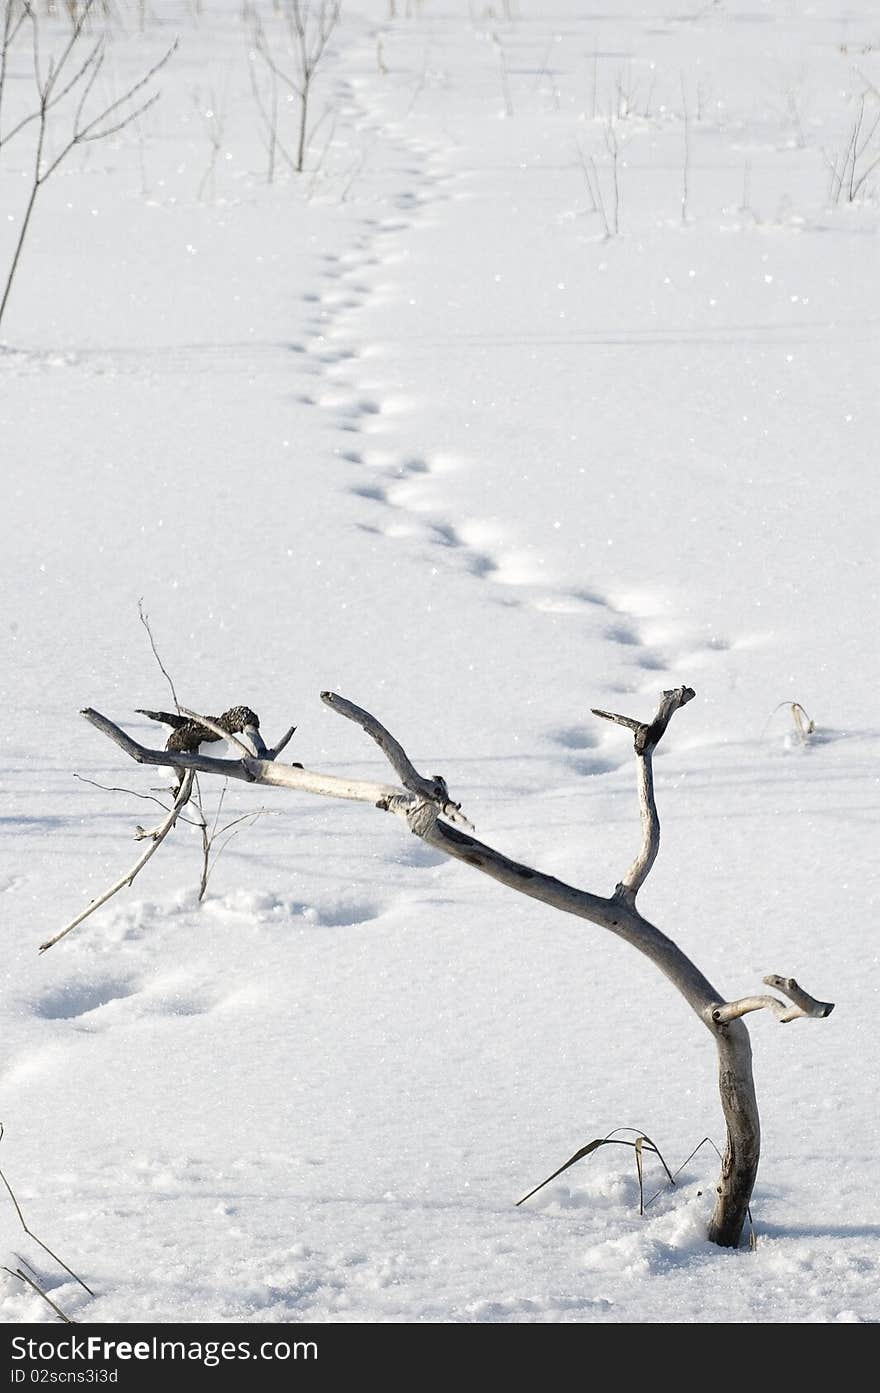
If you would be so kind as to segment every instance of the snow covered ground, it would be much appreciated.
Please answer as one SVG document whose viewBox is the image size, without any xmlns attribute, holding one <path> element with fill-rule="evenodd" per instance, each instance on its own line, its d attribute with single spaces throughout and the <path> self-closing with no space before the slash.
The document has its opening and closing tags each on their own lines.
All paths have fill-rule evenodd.
<svg viewBox="0 0 880 1393">
<path fill-rule="evenodd" d="M 829 162 L 845 154 L 862 94 L 865 136 L 880 109 L 880 24 L 868 0 L 714 4 L 348 0 L 314 85 L 315 134 L 302 176 L 280 163 L 272 183 L 250 72 L 270 91 L 238 2 L 118 9 L 100 93 L 110 97 L 180 38 L 157 82 L 162 100 L 135 125 L 72 156 L 42 189 L 0 338 L 4 598 L 0 1162 L 31 1228 L 93 1288 L 91 1297 L 23 1234 L 12 1203 L 0 1194 L 0 1263 L 29 1259 L 54 1302 L 80 1322 L 860 1322 L 880 1319 L 875 831 L 878 819 L 877 499 L 880 167 L 850 200 L 829 197 Z M 753 1207 L 757 1248 L 722 1252 L 704 1239 L 718 1159 L 706 1144 L 640 1218 L 632 1154 L 608 1146 L 517 1209 L 514 1202 L 588 1140 L 624 1126 L 645 1130 L 675 1169 L 705 1136 L 724 1144 L 712 1039 L 654 967 L 624 944 L 442 859 L 373 808 L 231 784 L 223 819 L 266 808 L 225 850 L 198 905 L 199 835 L 181 827 L 129 889 L 42 957 L 36 948 L 129 866 L 151 805 L 74 779 L 150 792 L 162 775 L 135 766 L 77 714 L 92 705 L 148 742 L 158 729 L 133 711 L 171 700 L 137 615 L 140 597 L 183 704 L 211 713 L 245 701 L 270 741 L 297 723 L 287 757 L 330 773 L 390 777 L 369 739 L 319 702 L 328 687 L 373 710 L 425 772 L 441 771 L 485 841 L 560 878 L 607 895 L 639 845 L 633 762 L 628 734 L 589 715 L 593 705 L 649 717 L 662 690 L 686 682 L 698 696 L 672 723 L 655 764 L 664 844 L 639 904 L 731 999 L 756 992 L 765 972 L 791 974 L 838 1007 L 825 1023 L 749 1017 L 765 1143 Z M 0 152 L 0 277 L 4 278 L 26 196 L 29 146 L 23 137 Z M 54 1321 L 37 1294 L 0 1272 L 4 1322 Z M 818 729 L 802 745 L 787 704 L 801 702 Z M 25 101 L 29 68 L 17 60 L 9 100 Z"/>
</svg>

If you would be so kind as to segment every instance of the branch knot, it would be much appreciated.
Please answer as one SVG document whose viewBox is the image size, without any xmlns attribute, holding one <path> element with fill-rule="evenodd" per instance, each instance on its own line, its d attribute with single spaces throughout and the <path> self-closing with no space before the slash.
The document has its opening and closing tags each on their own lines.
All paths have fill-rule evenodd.
<svg viewBox="0 0 880 1393">
<path fill-rule="evenodd" d="M 683 686 L 664 691 L 660 705 L 652 721 L 648 723 L 630 717 L 596 708 L 592 708 L 592 714 L 625 726 L 633 731 L 635 752 L 640 756 L 644 756 L 657 745 L 665 732 L 673 714 L 696 696 L 695 691 L 688 687 Z"/>
<path fill-rule="evenodd" d="M 417 798 L 411 801 L 406 813 L 406 819 L 411 832 L 420 837 L 424 837 L 429 834 L 438 821 L 438 815 L 441 810 L 434 801 L 424 798 Z"/>
</svg>

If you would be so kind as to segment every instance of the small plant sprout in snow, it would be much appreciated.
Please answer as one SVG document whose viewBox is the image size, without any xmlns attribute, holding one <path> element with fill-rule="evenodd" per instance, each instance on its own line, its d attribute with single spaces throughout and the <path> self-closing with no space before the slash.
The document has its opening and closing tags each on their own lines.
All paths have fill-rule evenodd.
<svg viewBox="0 0 880 1393">
<path fill-rule="evenodd" d="M 785 701 L 778 704 L 771 713 L 762 733 L 762 739 L 775 715 L 780 711 L 786 709 L 790 712 L 793 727 L 787 731 L 785 737 L 785 744 L 787 748 L 802 748 L 806 746 L 816 731 L 816 724 L 800 703 L 796 701 L 792 702 Z"/>
<path fill-rule="evenodd" d="M 9 1180 L 4 1171 L 0 1168 L 0 1180 L 11 1202 L 23 1233 L 29 1238 L 55 1263 L 77 1282 L 90 1297 L 95 1293 L 52 1249 L 29 1228 L 20 1204 Z M 3 1263 L 3 1270 L 12 1277 L 37 1293 L 64 1323 L 74 1323 L 47 1293 L 41 1275 L 31 1262 L 20 1254 L 16 1254 L 15 1258 L 17 1265 L 13 1268 Z M 0 1143 L 4 1136 L 4 1124 L 0 1121 Z"/>
</svg>

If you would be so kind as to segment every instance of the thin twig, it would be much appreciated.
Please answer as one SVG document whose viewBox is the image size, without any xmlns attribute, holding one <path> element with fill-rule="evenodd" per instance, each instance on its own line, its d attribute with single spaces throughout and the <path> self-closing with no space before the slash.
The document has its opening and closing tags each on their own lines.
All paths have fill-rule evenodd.
<svg viewBox="0 0 880 1393">
<path fill-rule="evenodd" d="M 146 630 L 153 654 L 158 665 L 170 688 L 176 711 L 180 714 L 181 710 L 173 680 L 165 667 L 158 651 L 148 616 L 143 607 L 143 600 L 141 597 L 138 601 L 138 608 L 140 621 Z"/>
<path fill-rule="evenodd" d="M 224 801 L 229 787 L 228 780 L 225 780 L 221 789 L 211 830 L 211 839 L 213 839 L 217 832 L 217 828 Z"/>
<path fill-rule="evenodd" d="M 174 826 L 182 809 L 190 799 L 195 775 L 193 770 L 187 770 L 184 774 L 173 805 L 166 818 L 161 825 L 152 832 L 150 844 L 146 850 L 138 859 L 133 867 L 53 937 L 40 945 L 39 952 L 43 953 L 53 946 L 98 909 L 123 888 L 131 885 L 134 879 L 154 854 L 164 839 Z"/>
<path fill-rule="evenodd" d="M 78 780 L 84 782 L 104 791 L 117 792 L 146 801 L 151 801 L 155 803 L 166 812 L 170 811 L 170 805 L 154 795 L 150 794 L 144 794 L 130 788 L 107 786 L 74 772 L 73 777 Z M 197 827 L 201 824 L 197 821 L 181 814 L 179 820 L 187 825 Z M 147 835 L 153 835 L 149 833 L 145 833 L 143 828 L 136 828 L 135 840 L 141 840 Z"/>
<path fill-rule="evenodd" d="M 719 1159 L 722 1160 L 722 1154 L 716 1143 L 708 1136 L 703 1138 L 670 1177 L 670 1183 L 674 1185 L 675 1180 L 687 1164 L 705 1144 L 711 1145 L 715 1151 Z M 649 1207 L 663 1192 L 663 1187 L 660 1187 L 645 1203 L 645 1208 Z"/>
<path fill-rule="evenodd" d="M 26 1234 L 46 1252 L 48 1256 L 67 1272 L 91 1297 L 94 1293 L 87 1284 L 36 1235 L 31 1231 L 26 1222 L 20 1205 L 14 1192 L 4 1172 L 0 1168 L 0 1179 L 9 1195 L 23 1230 Z M 5 1130 L 4 1124 L 0 1122 L 0 1142 L 2 1142 Z"/>
<path fill-rule="evenodd" d="M 229 834 L 215 852 L 210 863 L 209 875 L 213 870 L 219 858 L 230 842 L 239 834 L 239 830 L 228 831 L 239 824 L 249 820 L 254 821 L 265 813 L 267 809 L 259 809 L 252 813 L 245 814 L 225 826 L 218 835 L 222 836 L 225 832 L 229 831 Z"/>
<path fill-rule="evenodd" d="M 683 110 L 683 137 L 684 141 L 683 164 L 681 208 L 681 220 L 683 225 L 687 225 L 688 217 L 689 182 L 690 160 L 690 120 L 684 72 L 680 76 Z"/>
<path fill-rule="evenodd" d="M 74 772 L 73 777 L 79 781 L 86 783 L 103 791 L 122 793 L 146 801 L 154 802 L 166 812 L 169 805 L 153 794 L 145 794 L 123 786 L 108 786 Z"/>
</svg>

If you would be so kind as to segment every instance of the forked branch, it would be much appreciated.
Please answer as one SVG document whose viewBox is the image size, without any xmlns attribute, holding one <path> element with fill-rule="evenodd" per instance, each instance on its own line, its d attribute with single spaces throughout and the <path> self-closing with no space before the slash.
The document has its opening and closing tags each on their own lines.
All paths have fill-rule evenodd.
<svg viewBox="0 0 880 1393">
<path fill-rule="evenodd" d="M 400 743 L 372 714 L 335 693 L 322 692 L 322 700 L 330 709 L 361 726 L 383 752 L 400 783 L 386 784 L 346 779 L 280 763 L 276 757 L 289 738 L 289 732 L 273 749 L 243 754 L 241 760 L 217 759 L 197 753 L 152 750 L 140 745 L 107 718 L 90 709 L 81 713 L 139 763 L 173 766 L 183 773 L 199 771 L 321 795 L 369 802 L 404 819 L 411 831 L 430 845 L 519 892 L 613 932 L 647 956 L 674 985 L 714 1038 L 718 1054 L 720 1098 L 727 1126 L 728 1143 L 709 1230 L 709 1239 L 722 1246 L 738 1246 L 745 1221 L 759 1159 L 760 1129 L 752 1075 L 750 1040 L 741 1017 L 749 1011 L 768 1008 L 781 1020 L 826 1017 L 834 1007 L 805 993 L 793 979 L 769 975 L 764 982 L 787 996 L 791 1006 L 765 995 L 727 1001 L 680 948 L 636 910 L 635 899 L 655 860 L 659 846 L 660 827 L 653 786 L 652 756 L 674 713 L 695 697 L 692 688 L 680 687 L 664 693 L 654 718 L 648 722 L 598 709 L 594 714 L 632 730 L 637 763 L 643 842 L 636 859 L 611 896 L 605 897 L 570 885 L 513 860 L 451 823 L 469 825 L 441 775 L 422 776 Z M 191 717 L 212 728 L 210 721 L 198 715 Z"/>
<path fill-rule="evenodd" d="M 645 723 L 629 717 L 593 708 L 593 714 L 624 726 L 633 731 L 637 766 L 638 791 L 643 837 L 642 845 L 635 859 L 616 889 L 616 897 L 634 907 L 637 894 L 648 875 L 658 854 L 660 842 L 660 822 L 654 794 L 652 757 L 654 750 L 665 732 L 674 713 L 696 696 L 693 690 L 685 686 L 664 692 L 653 722 Z"/>
<path fill-rule="evenodd" d="M 370 713 L 334 693 L 326 691 L 321 693 L 321 700 L 333 710 L 360 725 L 377 743 L 401 781 L 404 788 L 440 811 L 453 822 L 472 828 L 473 824 L 461 813 L 461 805 L 452 801 L 444 778 L 436 773 L 428 779 L 418 773 L 401 745 Z"/>
<path fill-rule="evenodd" d="M 769 1009 L 782 1024 L 803 1017 L 823 1019 L 830 1015 L 834 1008 L 834 1004 L 818 1000 L 802 989 L 794 979 L 771 974 L 762 979 L 766 985 L 774 987 L 788 997 L 792 1005 L 787 1005 L 776 997 L 768 995 L 758 995 L 723 1004 L 713 1012 L 713 1019 L 719 1023 L 726 1023 L 751 1012 L 763 1009 Z"/>
</svg>

